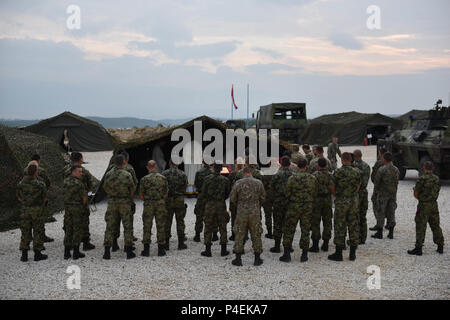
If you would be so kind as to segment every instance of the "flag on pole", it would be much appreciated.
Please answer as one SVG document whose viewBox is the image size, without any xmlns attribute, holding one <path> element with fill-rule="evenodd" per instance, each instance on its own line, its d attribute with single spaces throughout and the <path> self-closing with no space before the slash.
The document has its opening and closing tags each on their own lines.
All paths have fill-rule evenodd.
<svg viewBox="0 0 450 320">
<path fill-rule="evenodd" d="M 234 95 L 234 89 L 232 84 L 231 94 L 232 102 L 235 109 L 238 109 L 237 105 L 235 104 Z"/>
</svg>

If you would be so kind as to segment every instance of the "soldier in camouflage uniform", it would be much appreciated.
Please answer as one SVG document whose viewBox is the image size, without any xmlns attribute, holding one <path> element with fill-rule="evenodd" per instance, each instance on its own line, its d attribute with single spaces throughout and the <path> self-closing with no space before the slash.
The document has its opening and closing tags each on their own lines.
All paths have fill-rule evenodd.
<svg viewBox="0 0 450 320">
<path fill-rule="evenodd" d="M 132 165 L 129 164 L 129 153 L 124 150 L 118 152 L 123 155 L 125 159 L 125 165 L 124 169 L 131 174 L 136 188 L 138 184 L 138 180 L 134 169 Z M 118 227 L 116 231 L 116 238 L 115 242 L 113 246 L 113 251 L 115 251 L 114 249 L 116 248 L 114 248 L 116 245 L 118 250 L 117 240 L 120 236 L 120 221 Z M 133 198 L 132 200 L 131 198 L 131 203 L 130 201 L 131 206 L 133 221 L 134 219 L 134 215 L 136 211 L 136 205 Z M 137 238 L 134 237 L 134 229 L 133 231 L 133 241 L 137 241 Z"/>
<path fill-rule="evenodd" d="M 261 181 L 252 177 L 252 167 L 246 166 L 243 170 L 243 178 L 236 182 L 232 189 L 230 197 L 230 202 L 236 206 L 237 212 L 236 222 L 233 229 L 236 235 L 236 240 L 234 246 L 234 250 L 236 257 L 232 262 L 233 265 L 242 266 L 241 256 L 244 249 L 244 239 L 250 231 L 250 233 L 254 254 L 255 254 L 254 265 L 257 266 L 261 265 L 263 261 L 260 257 L 262 250 L 262 246 L 261 235 L 262 231 L 260 211 L 261 205 L 265 199 L 265 194 L 264 187 Z"/>
<path fill-rule="evenodd" d="M 308 259 L 309 240 L 311 227 L 311 219 L 313 208 L 313 203 L 317 195 L 317 181 L 315 177 L 307 172 L 308 168 L 307 161 L 306 159 L 300 159 L 298 163 L 299 173 L 290 176 L 287 182 L 287 198 L 289 202 L 283 230 L 283 241 L 284 253 L 279 260 L 285 262 L 291 262 L 290 248 L 292 248 L 292 242 L 294 237 L 297 224 L 300 220 L 301 236 L 299 245 L 302 251 L 300 262 L 306 262 Z"/>
<path fill-rule="evenodd" d="M 21 236 L 20 249 L 22 253 L 21 261 L 25 262 L 28 261 L 28 251 L 30 248 L 31 236 L 33 232 L 33 239 L 34 261 L 38 261 L 47 259 L 47 255 L 43 255 L 41 252 L 43 249 L 43 230 L 42 226 L 43 220 L 42 216 L 44 204 L 48 200 L 46 188 L 44 183 L 37 179 L 38 173 L 38 167 L 35 165 L 29 165 L 27 173 L 20 182 L 17 187 L 16 194 L 18 200 L 21 204 L 20 221 Z"/>
<path fill-rule="evenodd" d="M 299 151 L 300 148 L 298 144 L 292 144 L 292 148 L 291 161 L 293 163 L 296 165 L 297 165 L 299 160 L 301 159 L 305 159 L 305 158 Z"/>
<path fill-rule="evenodd" d="M 65 249 L 64 254 L 64 259 L 69 259 L 71 256 L 71 249 L 73 249 L 73 259 L 84 258 L 84 254 L 80 252 L 79 247 L 81 242 L 82 230 L 82 219 L 84 207 L 87 203 L 87 192 L 82 181 L 82 168 L 79 166 L 73 166 L 71 169 L 71 175 L 64 180 L 64 204 L 65 208 L 64 219 L 64 230 L 65 234 L 64 241 L 64 245 Z"/>
<path fill-rule="evenodd" d="M 84 185 L 87 192 L 93 191 L 93 187 L 94 181 L 93 177 L 87 169 L 82 166 L 83 163 L 83 157 L 81 153 L 77 152 L 72 152 L 70 158 L 72 163 L 65 166 L 64 171 L 64 178 L 70 177 L 71 173 L 71 167 L 75 165 L 76 166 L 81 166 L 82 168 L 82 181 Z M 82 219 L 82 235 L 83 251 L 91 250 L 96 247 L 90 242 L 89 221 L 90 212 L 89 205 L 85 204 Z"/>
<path fill-rule="evenodd" d="M 345 242 L 345 236 L 348 228 L 350 244 L 350 253 L 349 260 L 356 260 L 356 250 L 360 240 L 359 231 L 358 200 L 358 194 L 361 182 L 361 176 L 358 169 L 351 166 L 351 162 L 352 158 L 350 153 L 344 152 L 341 157 L 342 167 L 334 171 L 335 193 L 334 232 L 334 242 L 336 246 L 336 252 L 327 258 L 335 261 L 343 261 L 342 252 Z"/>
<path fill-rule="evenodd" d="M 396 200 L 399 176 L 399 169 L 392 164 L 392 155 L 390 152 L 386 152 L 383 157 L 384 161 L 384 165 L 378 170 L 375 176 L 375 186 L 377 194 L 377 208 L 379 211 L 379 215 L 377 218 L 377 232 L 371 237 L 378 239 L 383 239 L 383 228 L 385 217 L 387 220 L 387 224 L 389 231 L 388 238 L 393 240 L 393 233 L 396 222 L 395 221 L 395 211 L 397 207 Z"/>
<path fill-rule="evenodd" d="M 121 218 L 124 228 L 124 239 L 125 251 L 127 254 L 127 259 L 133 258 L 137 255 L 133 252 L 133 238 L 132 234 L 133 226 L 132 227 L 133 221 L 131 211 L 131 200 L 134 196 L 135 186 L 131 174 L 124 169 L 125 161 L 123 155 L 116 155 L 114 158 L 114 163 L 117 168 L 108 172 L 105 176 L 103 188 L 109 197 L 107 210 L 105 215 L 106 227 L 104 243 L 105 251 L 103 258 L 109 260 L 110 258 L 110 249 L 116 236 L 117 225 Z"/>
<path fill-rule="evenodd" d="M 331 238 L 332 222 L 332 196 L 335 192 L 334 178 L 327 168 L 327 163 L 325 158 L 320 158 L 317 163 L 319 169 L 313 173 L 317 181 L 318 189 L 317 196 L 314 202 L 311 224 L 312 233 L 311 238 L 313 242 L 313 246 L 308 250 L 311 252 L 319 252 L 319 240 L 321 239 L 320 228 L 320 222 L 322 219 L 323 228 L 322 237 L 323 243 L 321 249 L 324 251 L 328 251 L 328 245 Z"/>
<path fill-rule="evenodd" d="M 408 250 L 408 254 L 415 255 L 422 255 L 422 248 L 424 243 L 427 225 L 429 223 L 433 236 L 433 241 L 438 247 L 437 252 L 443 255 L 444 239 L 440 224 L 440 220 L 437 200 L 439 196 L 440 186 L 440 182 L 439 177 L 433 174 L 434 166 L 432 162 L 426 162 L 423 167 L 424 173 L 417 181 L 414 190 L 414 197 L 419 200 L 415 218 L 416 228 L 416 242 L 414 250 Z"/>
<path fill-rule="evenodd" d="M 220 234 L 221 256 L 225 256 L 229 254 L 227 250 L 227 224 L 230 218 L 228 214 L 225 201 L 228 197 L 230 192 L 230 184 L 227 178 L 221 175 L 222 165 L 220 164 L 214 164 L 214 173 L 206 177 L 202 187 L 202 193 L 205 194 L 206 200 L 204 218 L 205 223 L 204 240 L 206 250 L 200 253 L 202 256 L 211 257 L 211 253 L 212 233 L 215 222 L 218 226 Z"/>
<path fill-rule="evenodd" d="M 280 247 L 282 238 L 288 202 L 287 193 L 287 182 L 289 178 L 293 173 L 290 169 L 290 162 L 289 157 L 283 156 L 281 160 L 281 168 L 273 175 L 271 183 L 274 187 L 273 220 L 273 237 L 275 241 L 275 246 L 269 250 L 275 253 L 280 253 L 281 251 Z"/>
<path fill-rule="evenodd" d="M 32 163 L 38 166 L 38 175 L 37 179 L 41 181 L 45 184 L 47 192 L 50 188 L 51 182 L 45 169 L 41 165 L 41 160 L 40 155 L 34 154 L 31 161 L 28 165 L 24 170 L 24 176 L 28 175 L 27 174 L 28 166 Z M 43 222 L 41 225 L 43 229 L 43 239 L 44 243 L 55 241 L 45 234 L 45 222 L 52 222 L 56 221 L 54 217 L 48 212 L 48 202 L 46 202 L 44 208 L 43 215 L 42 213 Z"/>
<path fill-rule="evenodd" d="M 338 143 L 338 137 L 334 137 L 333 136 L 332 141 L 328 146 L 327 152 L 327 156 L 330 161 L 332 165 L 332 170 L 336 170 L 337 166 L 337 159 L 336 155 L 340 155 L 338 156 L 341 157 L 341 152 Z"/>
<path fill-rule="evenodd" d="M 273 239 L 272 226 L 273 202 L 274 204 L 274 189 L 272 185 L 272 179 L 273 175 L 265 174 L 263 175 L 262 176 L 262 180 L 266 196 L 264 201 L 262 204 L 264 210 L 265 218 L 265 223 L 267 231 L 267 234 L 264 236 L 269 239 Z"/>
<path fill-rule="evenodd" d="M 311 160 L 314 158 L 314 154 L 313 154 L 309 145 L 308 144 L 304 144 L 302 147 L 302 149 L 305 155 L 306 160 L 308 161 L 308 165 L 310 165 Z"/>
<path fill-rule="evenodd" d="M 233 187 L 235 182 L 237 179 L 237 175 L 240 170 L 244 168 L 244 160 L 240 157 L 238 157 L 235 161 L 234 167 L 234 171 L 231 172 L 228 177 L 231 188 Z M 232 234 L 229 239 L 229 240 L 234 241 L 235 239 L 235 234 L 233 230 L 237 214 L 237 209 L 235 204 L 231 203 L 230 202 L 231 223 Z"/>
<path fill-rule="evenodd" d="M 204 210 L 206 200 L 204 196 L 201 191 L 204 180 L 208 175 L 212 173 L 210 167 L 204 161 L 202 168 L 196 173 L 195 178 L 194 184 L 196 189 L 198 193 L 197 200 L 195 205 L 194 212 L 196 216 L 195 229 L 196 234 L 193 240 L 196 242 L 200 242 L 200 235 L 203 230 Z"/>
<path fill-rule="evenodd" d="M 329 172 L 332 172 L 333 169 L 332 164 L 329 160 L 324 157 L 324 150 L 322 146 L 317 146 L 315 147 L 316 155 L 310 162 L 309 165 L 309 173 L 311 173 L 311 174 L 318 170 L 317 168 L 319 168 L 317 166 L 319 159 L 324 158 L 326 162 L 327 163 L 326 168 Z"/>
<path fill-rule="evenodd" d="M 184 202 L 184 196 L 188 182 L 186 174 L 182 171 L 178 169 L 177 165 L 170 161 L 169 164 L 170 168 L 162 172 L 162 175 L 166 177 L 168 184 L 169 191 L 166 200 L 166 209 L 167 211 L 165 228 L 166 238 L 165 249 L 169 251 L 169 242 L 172 223 L 174 215 L 175 215 L 178 239 L 178 250 L 188 249 L 184 242 L 185 232 L 185 225 L 184 220 L 187 208 Z"/>
<path fill-rule="evenodd" d="M 167 198 L 169 189 L 168 185 L 167 178 L 158 172 L 157 165 L 154 160 L 149 160 L 147 167 L 149 174 L 142 178 L 140 183 L 139 194 L 140 199 L 144 201 L 143 218 L 143 239 L 144 249 L 140 254 L 147 257 L 150 255 L 149 251 L 151 240 L 151 233 L 153 221 L 155 217 L 157 234 L 158 250 L 158 256 L 162 256 L 166 255 L 165 249 L 166 237 L 165 229 L 167 213 L 165 199 Z"/>
<path fill-rule="evenodd" d="M 371 180 L 374 185 L 373 193 L 371 198 L 374 215 L 377 221 L 378 221 L 379 217 L 379 211 L 377 207 L 377 188 L 375 185 L 375 180 L 376 172 L 377 174 L 379 168 L 381 168 L 384 164 L 383 155 L 388 151 L 384 148 L 380 148 L 378 154 L 379 158 L 374 165 L 372 169 L 371 176 Z M 372 231 L 377 231 L 377 227 L 376 225 L 372 227 L 368 229 Z"/>
<path fill-rule="evenodd" d="M 367 187 L 370 175 L 370 167 L 367 163 L 362 160 L 362 151 L 358 149 L 353 152 L 354 157 L 354 161 L 353 165 L 360 170 L 361 178 L 361 185 L 359 191 L 359 204 L 358 208 L 360 221 L 360 244 L 365 244 L 367 237 L 367 220 L 366 216 L 368 207 L 368 194 Z"/>
</svg>

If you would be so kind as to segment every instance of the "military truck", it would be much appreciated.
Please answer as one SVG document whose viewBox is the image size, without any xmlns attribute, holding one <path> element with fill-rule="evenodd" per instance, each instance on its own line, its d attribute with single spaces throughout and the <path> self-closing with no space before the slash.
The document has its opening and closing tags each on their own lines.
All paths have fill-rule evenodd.
<svg viewBox="0 0 450 320">
<path fill-rule="evenodd" d="M 289 102 L 287 103 L 273 103 L 265 106 L 261 106 L 259 111 L 257 113 L 256 126 L 257 130 L 262 129 L 279 129 L 280 137 L 278 138 L 289 142 L 301 144 L 301 137 L 307 124 L 306 109 L 306 103 L 293 103 Z"/>
<path fill-rule="evenodd" d="M 431 161 L 435 167 L 434 173 L 444 179 L 450 179 L 450 107 L 441 107 L 442 101 L 439 99 L 435 105 L 436 107 L 428 112 L 428 116 L 420 118 L 415 118 L 411 116 L 409 120 L 405 125 L 403 129 L 395 131 L 391 136 L 385 139 L 379 140 L 377 144 L 378 148 L 384 147 L 393 154 L 394 160 L 394 164 L 400 169 L 400 179 L 404 178 L 407 170 L 413 169 L 418 171 L 421 176 L 423 173 L 423 164 L 427 161 Z"/>
</svg>

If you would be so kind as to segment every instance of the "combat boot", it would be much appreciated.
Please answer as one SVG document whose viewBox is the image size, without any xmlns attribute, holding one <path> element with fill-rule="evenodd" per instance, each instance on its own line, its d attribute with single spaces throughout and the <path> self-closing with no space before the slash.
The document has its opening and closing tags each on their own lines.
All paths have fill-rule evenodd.
<svg viewBox="0 0 450 320">
<path fill-rule="evenodd" d="M 236 266 L 242 266 L 241 254 L 236 253 L 236 257 L 233 261 L 232 259 L 232 264 Z"/>
<path fill-rule="evenodd" d="M 184 238 L 180 239 L 178 241 L 178 250 L 182 250 L 187 249 L 187 245 L 184 242 Z"/>
<path fill-rule="evenodd" d="M 22 254 L 21 259 L 19 259 L 23 262 L 27 262 L 28 260 L 28 250 L 21 250 Z"/>
<path fill-rule="evenodd" d="M 72 257 L 71 254 L 71 247 L 69 246 L 65 246 L 64 255 L 64 259 L 66 260 Z"/>
<path fill-rule="evenodd" d="M 300 262 L 304 262 L 308 261 L 308 251 L 307 249 L 303 249 L 302 252 L 301 259 L 300 257 Z"/>
<path fill-rule="evenodd" d="M 226 244 L 222 244 L 221 247 L 221 256 L 227 256 L 229 253 L 229 251 L 227 251 L 227 246 Z"/>
<path fill-rule="evenodd" d="M 213 232 L 212 239 L 213 243 L 214 241 L 218 241 L 219 239 L 216 231 L 214 234 Z"/>
<path fill-rule="evenodd" d="M 34 250 L 34 261 L 46 260 L 48 257 L 48 256 L 41 253 L 42 252 L 38 250 Z"/>
<path fill-rule="evenodd" d="M 235 241 L 235 234 L 232 230 L 232 234 L 229 239 L 231 241 Z"/>
<path fill-rule="evenodd" d="M 356 260 L 356 252 L 357 246 L 350 246 L 350 250 L 349 259 L 352 261 Z"/>
<path fill-rule="evenodd" d="M 285 262 L 290 262 L 291 260 L 291 256 L 289 248 L 284 247 L 286 248 L 284 248 L 284 253 L 279 259 L 280 261 Z"/>
<path fill-rule="evenodd" d="M 137 240 L 139 239 L 133 236 L 133 242 L 139 241 Z"/>
<path fill-rule="evenodd" d="M 382 228 L 378 228 L 376 233 L 371 236 L 372 238 L 379 239 L 383 239 L 383 230 Z"/>
<path fill-rule="evenodd" d="M 207 245 L 205 245 L 205 251 L 201 252 L 201 255 L 207 257 L 212 257 L 211 250 L 211 244 Z"/>
<path fill-rule="evenodd" d="M 108 260 L 110 260 L 110 248 L 109 246 L 105 246 L 104 249 L 105 249 L 103 257 L 103 259 Z"/>
<path fill-rule="evenodd" d="M 136 255 L 133 251 L 131 244 L 130 246 L 125 246 L 126 250 L 126 259 L 131 259 L 136 257 Z"/>
<path fill-rule="evenodd" d="M 260 253 L 255 253 L 254 264 L 254 266 L 259 266 L 263 264 L 263 260 L 260 257 Z"/>
<path fill-rule="evenodd" d="M 443 247 L 445 246 L 441 245 L 438 245 L 438 247 L 436 251 L 440 254 L 443 254 Z"/>
<path fill-rule="evenodd" d="M 85 254 L 81 253 L 79 249 L 79 246 L 74 246 L 73 249 L 73 260 L 76 260 L 80 258 L 84 258 L 85 256 Z"/>
<path fill-rule="evenodd" d="M 266 235 L 264 236 L 269 239 L 273 239 L 272 229 L 268 229 L 268 231 Z"/>
<path fill-rule="evenodd" d="M 272 248 L 270 248 L 270 252 L 276 253 L 280 253 L 281 251 L 280 247 L 281 243 L 281 239 L 275 239 L 275 246 Z"/>
<path fill-rule="evenodd" d="M 120 248 L 118 244 L 117 238 L 116 237 L 113 241 L 112 250 L 114 252 L 118 251 L 119 249 L 120 251 Z"/>
<path fill-rule="evenodd" d="M 309 248 L 309 251 L 312 252 L 316 253 L 319 252 L 319 240 L 313 240 L 313 244 L 311 248 Z"/>
<path fill-rule="evenodd" d="M 134 245 L 134 242 L 131 246 L 131 250 L 133 251 L 137 249 L 136 248 Z M 124 250 L 122 251 L 127 252 L 126 250 L 127 250 L 125 246 L 124 245 Z"/>
<path fill-rule="evenodd" d="M 377 231 L 378 229 L 379 228 L 375 225 L 374 227 L 370 227 L 369 230 L 372 231 Z"/>
<path fill-rule="evenodd" d="M 387 236 L 389 239 L 393 239 L 394 237 L 394 227 L 390 227 L 389 230 L 388 236 Z"/>
<path fill-rule="evenodd" d="M 330 260 L 337 261 L 343 261 L 342 250 L 344 248 L 337 246 L 336 245 L 336 250 L 334 254 L 328 256 L 329 261 Z"/>
<path fill-rule="evenodd" d="M 415 255 L 420 256 L 422 255 L 422 248 L 416 247 L 412 250 L 408 250 L 407 253 L 411 255 Z"/>
<path fill-rule="evenodd" d="M 327 252 L 328 250 L 329 240 L 323 240 L 323 245 L 322 243 L 321 249 L 322 251 Z"/>
<path fill-rule="evenodd" d="M 92 243 L 91 244 L 89 239 L 84 239 L 83 242 L 83 251 L 86 251 L 95 249 L 95 247 Z"/>
<path fill-rule="evenodd" d="M 148 244 L 144 244 L 144 250 L 141 252 L 141 256 L 149 257 L 150 255 L 149 248 L 150 250 L 150 245 Z"/>
<path fill-rule="evenodd" d="M 55 241 L 54 240 L 54 239 L 49 237 L 44 234 L 43 242 L 46 243 Z"/>
<path fill-rule="evenodd" d="M 193 239 L 194 242 L 200 242 L 201 241 L 200 236 L 200 232 L 196 232 L 195 237 Z"/>
<path fill-rule="evenodd" d="M 158 244 L 158 256 L 164 256 L 166 255 L 166 251 L 165 250 L 164 245 L 162 245 Z"/>
</svg>

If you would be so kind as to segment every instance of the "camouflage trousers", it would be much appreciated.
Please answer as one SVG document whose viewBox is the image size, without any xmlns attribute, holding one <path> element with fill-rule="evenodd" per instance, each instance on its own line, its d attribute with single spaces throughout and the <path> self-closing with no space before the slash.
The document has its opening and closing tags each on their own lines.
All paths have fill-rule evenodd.
<svg viewBox="0 0 450 320">
<path fill-rule="evenodd" d="M 359 191 L 359 202 L 358 209 L 359 215 L 360 237 L 361 242 L 365 242 L 367 238 L 367 218 L 366 218 L 368 207 L 368 194 L 367 189 L 364 189 Z"/>
<path fill-rule="evenodd" d="M 82 220 L 85 208 L 84 209 L 84 205 L 65 205 L 64 222 L 64 226 L 63 228 L 65 233 L 64 240 L 64 246 L 74 247 L 75 246 L 79 246 L 81 242 L 82 238 Z"/>
<path fill-rule="evenodd" d="M 378 195 L 376 199 L 376 203 L 378 213 L 377 214 L 377 227 L 379 228 L 383 228 L 385 219 L 387 219 L 387 227 L 395 227 L 396 224 L 395 219 L 395 211 L 397 207 L 396 201 L 395 199 Z"/>
<path fill-rule="evenodd" d="M 203 231 L 204 219 L 204 212 L 205 208 L 206 200 L 203 195 L 199 192 L 194 210 L 195 216 L 196 214 L 195 231 L 196 233 L 200 233 Z M 213 229 L 213 233 L 217 233 L 218 229 L 217 225 L 214 225 Z"/>
<path fill-rule="evenodd" d="M 143 237 L 142 244 L 151 244 L 151 234 L 153 222 L 154 218 L 156 223 L 157 241 L 158 245 L 164 245 L 166 242 L 166 234 L 165 229 L 166 219 L 167 213 L 165 199 L 159 200 L 151 200 L 145 201 L 144 206 L 142 218 L 143 222 Z"/>
<path fill-rule="evenodd" d="M 379 215 L 379 210 L 377 204 L 377 200 L 378 194 L 374 191 L 371 198 L 372 205 L 373 211 L 376 220 L 377 222 L 379 218 L 378 218 L 380 214 Z"/>
<path fill-rule="evenodd" d="M 131 211 L 133 222 L 133 233 L 132 233 L 134 236 L 134 215 L 136 211 L 136 205 L 134 201 L 132 199 L 130 203 L 131 207 Z M 116 234 L 116 238 L 119 238 L 120 236 L 120 228 L 121 220 L 120 220 L 117 226 L 117 229 L 115 233 Z"/>
<path fill-rule="evenodd" d="M 352 246 L 356 246 L 360 243 L 359 227 L 358 204 L 359 200 L 358 196 L 347 198 L 335 198 L 334 225 L 334 244 L 340 247 L 344 247 L 345 241 L 345 237 L 348 229 L 350 245 Z"/>
<path fill-rule="evenodd" d="M 444 245 L 444 239 L 441 227 L 440 226 L 440 219 L 439 214 L 438 205 L 436 201 L 431 201 L 429 202 L 419 202 L 415 218 L 416 228 L 416 247 L 422 248 L 425 238 L 427 226 L 427 222 L 429 224 L 433 235 L 433 242 L 438 245 Z"/>
<path fill-rule="evenodd" d="M 33 249 L 39 251 L 43 249 L 44 234 L 43 221 L 44 221 L 43 214 L 43 207 L 37 206 L 39 207 L 22 207 L 20 215 L 20 225 L 21 235 L 20 250 L 30 250 L 30 242 L 33 241 Z"/>
<path fill-rule="evenodd" d="M 225 201 L 207 201 L 205 205 L 204 218 L 205 225 L 204 238 L 204 244 L 209 246 L 212 242 L 212 236 L 214 225 L 217 225 L 220 233 L 220 244 L 227 244 L 228 241 L 227 236 L 227 223 L 231 220 L 226 210 L 226 206 Z"/>
<path fill-rule="evenodd" d="M 171 236 L 171 228 L 174 216 L 175 216 L 176 222 L 178 239 L 184 239 L 185 233 L 185 226 L 184 217 L 185 219 L 187 209 L 184 202 L 184 196 L 178 196 L 174 197 L 168 197 L 166 200 L 166 210 L 167 210 L 165 227 L 166 239 L 169 239 Z"/>
<path fill-rule="evenodd" d="M 91 239 L 90 238 L 89 226 L 90 224 L 90 209 L 88 204 L 87 203 L 84 207 L 83 213 L 81 221 L 81 233 L 82 241 Z"/>
<path fill-rule="evenodd" d="M 267 231 L 272 231 L 272 226 L 273 226 L 272 222 L 273 210 L 273 203 L 274 203 L 273 199 L 269 198 L 262 204 L 264 210 L 265 218 L 265 223 Z"/>
<path fill-rule="evenodd" d="M 242 214 L 238 213 L 236 219 L 233 229 L 236 239 L 235 237 L 234 249 L 235 253 L 242 253 L 244 249 L 244 240 L 247 236 L 248 232 L 250 232 L 250 236 L 252 241 L 252 245 L 254 253 L 262 253 L 262 243 L 261 236 L 262 232 L 261 217 L 259 213 L 246 214 Z"/>
<path fill-rule="evenodd" d="M 121 200 L 116 200 L 110 198 L 108 202 L 108 207 L 105 215 L 106 227 L 105 235 L 104 240 L 104 246 L 111 247 L 115 238 L 116 240 L 116 231 L 119 225 L 121 220 L 124 228 L 124 244 L 127 246 L 131 246 L 133 243 L 133 221 L 131 211 L 131 206 L 129 201 L 120 199 Z"/>
<path fill-rule="evenodd" d="M 287 209 L 287 203 L 286 199 L 276 199 L 274 200 L 273 209 L 273 235 L 274 239 L 279 240 L 277 239 L 281 240 L 283 234 L 283 230 L 284 226 L 286 213 Z"/>
<path fill-rule="evenodd" d="M 314 204 L 313 209 L 311 220 L 311 231 L 312 229 L 311 239 L 314 241 L 319 241 L 320 239 L 327 240 L 331 240 L 332 220 L 332 201 L 331 196 L 318 196 Z M 320 230 L 320 223 L 322 220 L 323 228 L 322 236 L 321 238 Z"/>
<path fill-rule="evenodd" d="M 299 242 L 300 248 L 305 250 L 309 249 L 310 240 L 311 220 L 313 206 L 313 202 L 303 202 L 301 203 L 293 202 L 289 203 L 285 219 L 283 230 L 283 245 L 285 248 L 292 247 L 292 244 L 298 222 L 300 221 L 301 234 L 300 243 Z"/>
</svg>

